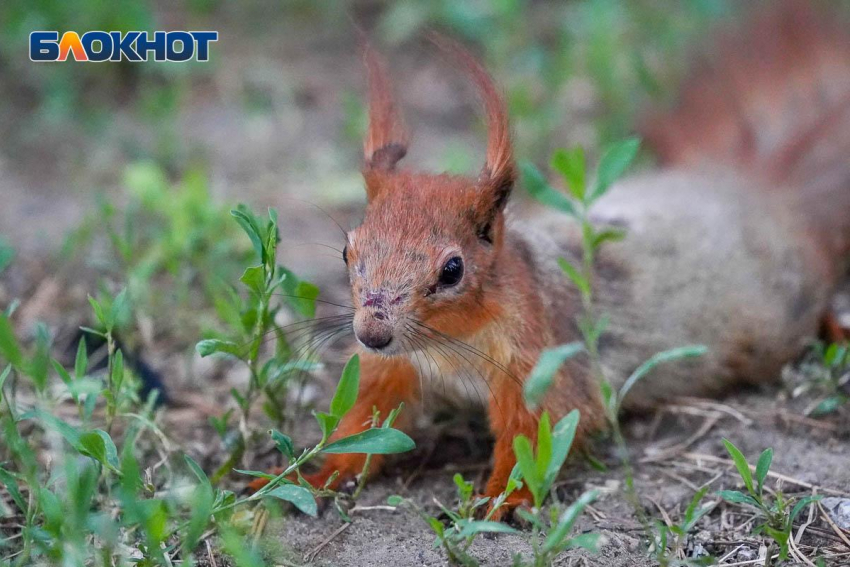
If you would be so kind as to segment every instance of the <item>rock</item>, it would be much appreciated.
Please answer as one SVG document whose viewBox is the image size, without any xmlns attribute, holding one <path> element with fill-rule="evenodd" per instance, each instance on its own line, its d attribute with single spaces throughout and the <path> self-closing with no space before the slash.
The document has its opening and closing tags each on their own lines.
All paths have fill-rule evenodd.
<svg viewBox="0 0 850 567">
<path fill-rule="evenodd" d="M 832 520 L 842 529 L 846 530 L 850 529 L 850 498 L 827 497 L 820 502 Z"/>
</svg>

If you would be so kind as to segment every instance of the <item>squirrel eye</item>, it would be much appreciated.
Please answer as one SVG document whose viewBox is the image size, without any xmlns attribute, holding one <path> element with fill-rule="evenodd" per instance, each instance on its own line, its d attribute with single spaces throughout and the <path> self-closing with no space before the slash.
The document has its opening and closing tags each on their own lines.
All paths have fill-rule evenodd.
<svg viewBox="0 0 850 567">
<path fill-rule="evenodd" d="M 342 258 L 345 264 L 347 265 L 348 263 L 348 251 L 347 244 L 343 249 L 342 254 Z"/>
<path fill-rule="evenodd" d="M 453 286 L 460 282 L 463 276 L 464 270 L 463 260 L 459 257 L 452 257 L 447 261 L 442 270 L 439 279 L 439 285 L 446 287 Z"/>
</svg>

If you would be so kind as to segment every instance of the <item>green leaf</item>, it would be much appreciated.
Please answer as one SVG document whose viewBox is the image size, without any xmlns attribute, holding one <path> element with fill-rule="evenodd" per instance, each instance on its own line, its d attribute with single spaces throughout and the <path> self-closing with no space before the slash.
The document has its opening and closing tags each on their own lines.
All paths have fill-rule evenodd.
<svg viewBox="0 0 850 567">
<path fill-rule="evenodd" d="M 17 368 L 21 368 L 23 361 L 23 357 L 20 346 L 15 336 L 11 322 L 6 315 L 0 313 L 0 354 L 5 358 L 7 362 L 11 364 Z"/>
<path fill-rule="evenodd" d="M 12 365 L 8 364 L 0 374 L 0 403 L 3 399 L 3 389 L 5 382 L 10 374 L 12 369 Z"/>
<path fill-rule="evenodd" d="M 593 236 L 592 243 L 592 247 L 594 250 L 600 247 L 605 242 L 611 241 L 614 242 L 623 240 L 627 233 L 621 229 L 605 229 L 598 232 Z"/>
<path fill-rule="evenodd" d="M 780 545 L 780 560 L 786 559 L 788 555 L 788 541 L 790 534 L 790 525 L 788 530 L 778 530 L 768 525 L 764 525 L 764 531 Z"/>
<path fill-rule="evenodd" d="M 240 346 L 233 342 L 216 339 L 208 339 L 197 342 L 196 350 L 202 357 L 206 357 L 215 353 L 220 353 L 229 354 L 240 358 L 244 350 Z"/>
<path fill-rule="evenodd" d="M 88 364 L 88 358 L 86 341 L 84 335 L 79 342 L 75 360 L 75 377 L 79 379 L 83 378 L 87 372 Z"/>
<path fill-rule="evenodd" d="M 315 499 L 309 491 L 303 487 L 292 484 L 283 484 L 268 492 L 266 496 L 277 498 L 291 503 L 297 507 L 300 511 L 312 517 L 316 517 L 318 511 Z"/>
<path fill-rule="evenodd" d="M 103 308 L 99 302 L 95 298 L 88 294 L 88 300 L 93 310 L 95 317 L 100 325 L 104 328 L 109 329 L 110 327 L 106 318 Z"/>
<path fill-rule="evenodd" d="M 111 378 L 113 384 L 116 391 L 120 391 L 124 377 L 124 369 L 123 354 L 120 349 L 115 351 L 113 358 Z"/>
<path fill-rule="evenodd" d="M 803 498 L 796 503 L 788 519 L 788 524 L 791 525 L 799 514 L 805 507 L 814 502 L 820 501 L 824 497 L 821 495 L 816 495 L 814 496 L 810 496 Z"/>
<path fill-rule="evenodd" d="M 334 441 L 321 450 L 325 453 L 355 453 L 378 454 L 392 454 L 406 452 L 415 448 L 415 443 L 411 438 L 400 430 L 389 428 L 374 428 Z"/>
<path fill-rule="evenodd" d="M 119 326 L 128 320 L 130 312 L 130 306 L 127 289 L 123 288 L 113 300 L 110 307 L 109 322 L 107 326 L 107 330 L 112 330 L 115 326 Z"/>
<path fill-rule="evenodd" d="M 271 480 L 276 479 L 278 475 L 271 474 L 267 472 L 254 470 L 237 469 L 233 469 L 236 473 L 258 478 L 262 478 L 267 480 Z"/>
<path fill-rule="evenodd" d="M 539 420 L 538 426 L 537 449 L 535 461 L 536 461 L 536 474 L 537 478 L 542 480 L 541 492 L 548 492 L 549 486 L 545 481 L 552 456 L 552 434 L 550 420 L 548 412 L 543 412 Z"/>
<path fill-rule="evenodd" d="M 391 506 L 398 506 L 402 504 L 404 500 L 400 495 L 390 495 L 387 500 L 387 504 Z"/>
<path fill-rule="evenodd" d="M 262 295 L 265 290 L 265 270 L 263 264 L 246 268 L 243 274 L 240 278 L 240 281 L 248 287 L 252 291 L 258 295 Z"/>
<path fill-rule="evenodd" d="M 770 468 L 773 457 L 773 452 L 772 448 L 768 448 L 761 454 L 756 466 L 755 477 L 756 483 L 757 481 L 758 494 L 762 495 L 762 488 Z"/>
<path fill-rule="evenodd" d="M 515 529 L 501 522 L 479 520 L 481 521 L 470 521 L 465 524 L 458 535 L 458 537 L 463 538 L 469 537 L 481 533 L 519 533 Z"/>
<path fill-rule="evenodd" d="M 442 523 L 436 518 L 432 517 L 428 517 L 427 521 L 429 525 L 432 530 L 438 537 L 442 538 L 444 534 L 445 529 Z"/>
<path fill-rule="evenodd" d="M 536 465 L 534 459 L 531 442 L 525 435 L 519 435 L 513 439 L 513 448 L 523 480 L 534 497 L 535 501 L 535 506 L 539 507 L 542 497 L 540 490 L 542 479 L 538 479 Z"/>
<path fill-rule="evenodd" d="M 344 368 L 333 398 L 330 405 L 330 414 L 335 416 L 341 418 L 347 414 L 355 404 L 359 392 L 360 362 L 359 355 L 354 354 L 349 360 Z"/>
<path fill-rule="evenodd" d="M 547 206 L 568 214 L 572 216 L 576 216 L 576 209 L 571 199 L 566 195 L 550 186 L 540 171 L 530 162 L 524 161 L 520 163 L 520 169 L 524 185 L 530 195 L 539 202 Z"/>
<path fill-rule="evenodd" d="M 580 414 L 579 410 L 575 409 L 557 423 L 554 428 L 552 434 L 552 452 L 548 467 L 545 472 L 544 483 L 547 486 L 551 486 L 557 477 L 568 455 L 575 437 L 578 424 L 580 420 Z"/>
<path fill-rule="evenodd" d="M 206 474 L 197 462 L 187 454 L 183 454 L 184 460 L 189 468 L 195 475 L 201 483 L 206 484 L 211 484 L 209 479 Z"/>
<path fill-rule="evenodd" d="M 340 419 L 339 417 L 323 412 L 314 412 L 314 416 L 318 422 L 323 435 L 323 439 L 326 440 L 333 432 L 339 423 Z"/>
<path fill-rule="evenodd" d="M 635 137 L 610 145 L 603 154 L 597 169 L 597 179 L 587 201 L 592 202 L 604 195 L 612 184 L 623 175 L 636 157 L 641 141 Z"/>
<path fill-rule="evenodd" d="M 276 430 L 271 430 L 270 433 L 275 444 L 278 450 L 286 456 L 290 460 L 294 458 L 295 454 L 293 443 L 290 437 Z"/>
<path fill-rule="evenodd" d="M 570 279 L 583 295 L 586 295 L 590 293 L 590 284 L 577 268 L 564 258 L 558 258 L 557 261 L 562 270 Z"/>
<path fill-rule="evenodd" d="M 69 387 L 69 391 L 70 390 L 74 380 L 66 369 L 57 361 L 55 359 L 51 359 L 51 363 L 54 369 L 57 373 L 65 385 Z"/>
<path fill-rule="evenodd" d="M 750 496 L 738 491 L 723 490 L 718 492 L 718 495 L 726 501 L 737 504 L 746 504 L 760 509 L 759 503 L 755 499 Z"/>
<path fill-rule="evenodd" d="M 708 491 L 710 487 L 707 485 L 696 492 L 685 512 L 684 519 L 682 526 L 682 535 L 690 531 L 699 520 L 703 516 L 708 512 L 714 508 L 714 504 L 710 503 L 700 508 L 697 507 Z"/>
<path fill-rule="evenodd" d="M 628 378 L 619 391 L 617 412 L 619 413 L 619 407 L 627 394 L 632 388 L 637 383 L 659 364 L 682 359 L 701 356 L 708 352 L 707 347 L 700 345 L 687 346 L 671 349 L 656 354 L 639 366 Z"/>
<path fill-rule="evenodd" d="M 113 471 L 119 473 L 118 465 L 119 465 L 117 450 L 116 446 L 107 432 L 98 429 L 84 433 L 79 437 L 80 448 L 79 452 L 94 459 Z"/>
<path fill-rule="evenodd" d="M 580 201 L 584 201 L 586 192 L 585 177 L 585 160 L 584 151 L 581 146 L 577 146 L 569 150 L 561 149 L 556 150 L 553 154 L 551 162 L 551 166 L 563 176 L 567 183 L 570 192 L 574 197 Z"/>
<path fill-rule="evenodd" d="M 723 442 L 737 469 L 748 491 L 752 495 L 757 494 L 754 489 L 753 481 L 751 471 L 748 463 L 742 452 L 730 441 L 724 438 Z"/>
<path fill-rule="evenodd" d="M 241 208 L 231 210 L 231 214 L 249 237 L 256 252 L 261 261 L 264 259 L 264 246 L 261 232 L 253 216 L 248 214 L 245 209 Z"/>
<path fill-rule="evenodd" d="M 3 485 L 22 514 L 26 514 L 28 507 L 26 501 L 21 493 L 16 479 L 11 473 L 0 467 L 0 481 Z"/>
<path fill-rule="evenodd" d="M 278 273 L 278 278 L 272 285 L 279 286 L 282 296 L 286 298 L 288 304 L 298 313 L 307 318 L 313 318 L 315 314 L 316 299 L 319 294 L 319 288 L 310 282 L 304 281 L 299 278 L 291 271 L 279 265 L 276 269 Z"/>
<path fill-rule="evenodd" d="M 16 298 L 12 300 L 2 313 L 7 317 L 12 317 L 12 316 L 20 305 L 20 300 Z"/>
<path fill-rule="evenodd" d="M 35 408 L 21 415 L 20 420 L 35 419 L 39 421 L 48 428 L 61 434 L 73 448 L 82 454 L 84 450 L 80 440 L 80 435 L 79 431 L 64 421 L 57 417 L 38 408 Z"/>
<path fill-rule="evenodd" d="M 592 553 L 598 553 L 599 549 L 601 534 L 595 533 L 587 533 L 583 534 L 580 534 L 573 538 L 569 539 L 566 543 L 566 549 L 582 548 Z"/>
<path fill-rule="evenodd" d="M 553 381 L 555 375 L 563 364 L 568 360 L 584 350 L 583 344 L 577 341 L 542 351 L 523 388 L 526 404 L 532 409 L 536 409 L 544 398 Z"/>
<path fill-rule="evenodd" d="M 314 318 L 316 310 L 316 299 L 318 298 L 320 291 L 319 287 L 309 282 L 303 280 L 298 282 L 294 289 L 293 297 L 288 298 L 288 303 L 301 315 L 308 318 Z"/>
<path fill-rule="evenodd" d="M 544 542 L 543 548 L 543 552 L 547 553 L 559 548 L 569 533 L 577 519 L 587 506 L 593 502 L 598 496 L 598 491 L 593 490 L 584 493 L 560 515 L 556 527 L 549 534 Z"/>
<path fill-rule="evenodd" d="M 816 405 L 814 409 L 812 409 L 809 415 L 816 417 L 827 415 L 835 412 L 848 401 L 847 397 L 840 395 L 833 395 L 824 399 Z"/>
</svg>

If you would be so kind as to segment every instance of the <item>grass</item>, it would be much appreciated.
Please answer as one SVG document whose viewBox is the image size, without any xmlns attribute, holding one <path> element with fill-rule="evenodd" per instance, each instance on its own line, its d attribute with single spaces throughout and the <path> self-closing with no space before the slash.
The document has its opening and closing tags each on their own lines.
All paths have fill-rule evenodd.
<svg viewBox="0 0 850 567">
<path fill-rule="evenodd" d="M 789 554 L 789 541 L 794 520 L 805 507 L 820 500 L 822 496 L 813 495 L 797 500 L 793 507 L 788 499 L 779 490 L 770 495 L 765 491 L 765 483 L 773 458 L 773 449 L 767 449 L 762 452 L 754 469 L 754 473 L 742 452 L 729 440 L 723 439 L 727 451 L 732 459 L 744 485 L 747 493 L 731 490 L 720 491 L 719 494 L 726 502 L 751 508 L 758 512 L 753 534 L 763 534 L 772 540 L 772 546 L 767 551 L 764 563 L 765 567 L 772 566 L 773 546 L 779 547 L 779 561 L 787 559 Z"/>
<path fill-rule="evenodd" d="M 799 366 L 798 373 L 801 379 L 792 389 L 791 394 L 793 398 L 804 397 L 810 400 L 802 413 L 815 417 L 820 417 L 837 413 L 850 402 L 850 344 L 846 342 L 827 344 L 819 341 L 814 344 Z"/>
<path fill-rule="evenodd" d="M 518 535 L 527 540 L 531 548 L 531 555 L 514 554 L 513 565 L 517 567 L 543 567 L 551 565 L 560 553 L 566 550 L 580 548 L 595 552 L 602 541 L 597 533 L 570 534 L 574 524 L 584 510 L 599 494 L 595 491 L 587 492 L 566 508 L 557 502 L 544 511 L 543 505 L 569 453 L 579 421 L 579 413 L 575 410 L 552 427 L 547 413 L 543 413 L 539 426 L 536 451 L 528 437 L 520 435 L 513 440 L 517 463 L 504 492 L 491 502 L 488 497 L 475 497 L 473 484 L 455 474 L 454 481 L 458 491 L 458 503 L 456 509 L 451 509 L 438 502 L 439 508 L 447 519 L 446 523 L 428 513 L 414 501 L 397 496 L 390 497 L 388 504 L 411 509 L 426 522 L 436 536 L 436 544 L 442 548 L 450 564 L 468 567 L 477 566 L 480 562 L 469 552 L 474 540 L 483 533 L 506 533 Z M 493 519 L 503 508 L 508 496 L 526 484 L 533 496 L 534 506 L 529 510 L 521 508 L 516 511 L 531 529 L 520 531 Z"/>
<path fill-rule="evenodd" d="M 223 534 L 225 550 L 230 548 L 238 565 L 251 563 L 252 553 L 238 552 L 227 542 L 251 529 L 238 510 L 247 509 L 254 514 L 262 512 L 270 500 L 287 501 L 307 515 L 317 515 L 316 497 L 343 497 L 325 487 L 314 488 L 302 480 L 300 468 L 322 453 L 389 454 L 408 451 L 415 446 L 410 437 L 391 427 L 401 407 L 363 433 L 329 442 L 339 423 L 355 403 L 359 388 L 359 361 L 355 355 L 345 367 L 328 411 L 314 414 L 322 435 L 319 443 L 296 452 L 292 439 L 274 429 L 270 434 L 289 463 L 279 476 L 248 470 L 238 472 L 270 481 L 251 496 L 239 498 L 231 491 L 219 488 L 192 458 L 176 449 L 166 433 L 157 426 L 153 400 L 140 400 L 136 395 L 138 385 L 111 337 L 117 321 L 128 307 L 124 290 L 107 307 L 92 298 L 91 306 L 103 330 L 88 329 L 108 340 L 107 366 L 104 372 L 90 372 L 85 340 L 81 340 L 72 370 L 66 369 L 50 355 L 48 338 L 40 338 L 31 354 L 19 343 L 6 316 L 0 316 L 0 353 L 10 362 L 0 374 L 0 427 L 4 434 L 0 480 L 15 506 L 4 514 L 18 520 L 20 527 L 2 541 L 5 562 L 15 566 L 37 563 L 72 565 L 172 565 L 177 559 L 192 565 L 194 551 L 207 529 Z M 65 416 L 60 406 L 71 398 L 79 413 Z M 152 467 L 151 458 L 161 455 L 160 464 Z M 32 397 L 24 393 L 26 386 L 32 387 Z M 48 371 L 51 366 L 61 381 Z"/>
</svg>

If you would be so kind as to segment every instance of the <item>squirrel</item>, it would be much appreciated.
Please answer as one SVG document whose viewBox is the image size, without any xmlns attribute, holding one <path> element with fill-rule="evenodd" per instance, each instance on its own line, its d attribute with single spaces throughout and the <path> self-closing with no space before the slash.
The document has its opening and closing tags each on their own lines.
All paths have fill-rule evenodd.
<svg viewBox="0 0 850 567">
<path fill-rule="evenodd" d="M 645 144 L 658 156 L 659 168 L 620 180 L 594 205 L 593 222 L 625 230 L 625 239 L 602 246 L 594 268 L 597 309 L 611 317 L 599 348 L 605 371 L 617 388 L 640 363 L 659 351 L 686 344 L 707 345 L 707 355 L 659 368 L 632 389 L 624 404 L 627 409 L 649 408 L 678 396 L 714 396 L 733 384 L 771 381 L 817 331 L 845 268 L 850 248 L 850 42 L 845 28 L 814 13 L 807 2 L 785 2 L 755 16 L 737 33 L 724 33 L 712 51 L 717 57 L 686 81 L 677 107 L 648 114 L 641 129 Z M 515 463 L 512 440 L 521 433 L 535 440 L 541 411 L 558 420 L 575 408 L 581 412 L 578 439 L 605 427 L 599 386 L 579 360 L 561 368 L 539 409 L 531 411 L 523 401 L 523 385 L 543 349 L 577 340 L 578 294 L 559 267 L 557 258 L 581 259 L 580 233 L 570 218 L 556 212 L 540 211 L 524 220 L 505 211 L 518 177 L 504 97 L 482 65 L 459 46 L 448 46 L 478 89 L 486 115 L 488 131 L 485 165 L 478 176 L 421 173 L 398 167 L 408 148 L 408 134 L 393 97 L 384 61 L 366 44 L 365 59 L 369 81 L 369 123 L 364 145 L 366 205 L 363 223 L 348 233 L 344 253 L 354 309 L 353 327 L 361 357 L 361 386 L 355 407 L 343 420 L 335 436 L 349 436 L 369 427 L 375 407 L 383 417 L 404 401 L 406 406 L 395 426 L 409 428 L 431 365 L 448 381 L 474 378 L 487 395 L 489 423 L 495 441 L 493 468 L 483 494 L 494 498 L 504 490 Z M 332 454 L 307 481 L 315 486 L 336 486 L 362 471 L 365 454 Z M 508 505 L 517 505 L 530 499 L 526 489 L 511 493 Z M 372 472 L 381 466 L 382 456 L 372 457 Z M 463 377 L 463 363 L 475 367 Z"/>
</svg>

